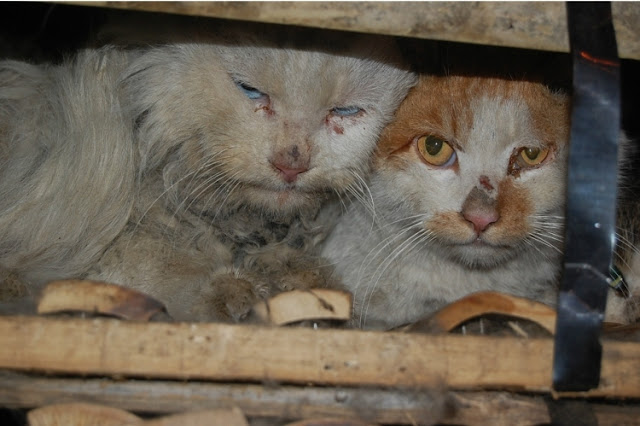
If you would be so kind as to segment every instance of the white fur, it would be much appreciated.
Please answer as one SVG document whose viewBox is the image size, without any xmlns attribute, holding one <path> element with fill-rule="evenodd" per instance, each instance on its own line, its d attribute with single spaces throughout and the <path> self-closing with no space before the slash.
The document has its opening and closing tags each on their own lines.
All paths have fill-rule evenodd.
<svg viewBox="0 0 640 426">
<path fill-rule="evenodd" d="M 335 195 L 359 194 L 360 179 L 367 173 L 377 137 L 414 81 L 414 75 L 397 65 L 389 45 L 381 45 L 378 38 L 341 38 L 339 43 L 314 40 L 306 36 L 287 38 L 268 31 L 259 34 L 231 29 L 226 33 L 162 46 L 128 50 L 109 47 L 82 51 L 77 57 L 58 66 L 37 66 L 5 61 L 0 64 L 0 269 L 16 274 L 36 289 L 51 279 L 81 277 L 106 280 L 143 290 L 165 302 L 171 314 L 180 319 L 240 319 L 254 300 L 292 285 L 327 285 L 315 247 L 328 228 L 328 219 L 317 213 L 320 206 Z M 286 158 L 293 148 L 309 157 L 309 168 L 292 183 L 286 182 L 271 162 L 278 156 Z M 249 99 L 233 80 L 239 80 L 267 95 L 269 101 Z M 364 112 L 344 118 L 332 113 L 334 107 L 358 106 Z"/>
<path fill-rule="evenodd" d="M 541 84 L 452 76 L 443 78 L 423 78 L 399 109 L 397 121 L 389 126 L 382 139 L 381 147 L 396 138 L 435 134 L 456 145 L 457 168 L 437 168 L 421 161 L 414 142 L 405 153 L 378 156 L 369 184 L 376 216 L 372 218 L 369 205 L 354 202 L 327 239 L 323 251 L 354 295 L 354 321 L 359 327 L 388 329 L 412 322 L 468 294 L 479 291 L 499 291 L 555 305 L 561 270 L 568 147 L 568 98 L 548 92 Z M 523 218 L 504 215 L 482 233 L 483 245 L 474 244 L 477 237 L 470 222 L 461 218 L 465 199 L 477 190 L 499 200 L 504 188 L 513 188 L 505 204 L 529 203 L 529 210 Z M 607 309 L 607 321 L 629 322 L 638 318 L 638 250 L 633 246 L 637 233 L 637 210 L 630 208 L 629 220 L 636 234 L 622 243 L 629 262 L 620 264 L 631 289 L 631 299 L 622 299 L 610 293 Z M 519 148 L 553 146 L 549 159 L 539 166 L 509 174 L 509 160 Z M 626 159 L 626 140 L 621 138 L 621 161 Z M 433 225 L 442 213 L 448 214 L 446 224 Z M 548 123 L 547 135 L 542 135 L 540 123 Z M 517 225 L 510 229 L 504 224 L 510 217 Z M 482 186 L 482 180 L 493 186 L 492 191 Z M 434 116 L 444 118 L 432 122 Z"/>
<path fill-rule="evenodd" d="M 433 128 L 433 124 L 425 121 L 415 135 L 434 132 L 461 145 L 457 152 L 459 170 L 429 167 L 417 159 L 417 153 L 412 147 L 398 167 L 384 160 L 378 161 L 370 182 L 376 216 L 374 225 L 365 205 L 354 203 L 340 221 L 326 242 L 323 254 L 334 262 L 337 271 L 354 294 L 355 324 L 365 328 L 390 328 L 412 322 L 444 305 L 473 292 L 491 290 L 509 293 L 553 303 L 553 291 L 560 272 L 560 257 L 564 188 L 564 171 L 567 153 L 566 140 L 559 140 L 554 160 L 539 168 L 525 171 L 517 179 L 507 173 L 509 159 L 516 148 L 524 146 L 541 146 L 541 141 L 535 135 L 528 105 L 521 100 L 487 95 L 473 99 L 470 105 L 459 105 L 460 99 L 446 97 L 446 93 L 429 91 L 429 84 L 423 84 L 423 96 L 442 96 L 460 111 L 471 109 L 472 121 L 463 126 L 460 120 L 456 131 L 452 121 L 443 127 Z M 500 182 L 508 181 L 528 192 L 536 213 L 527 220 L 530 230 L 528 235 L 509 235 L 495 232 L 499 227 L 489 227 L 482 237 L 490 244 L 472 245 L 476 237 L 470 224 L 457 225 L 456 236 L 429 232 L 429 221 L 440 212 L 459 212 L 466 197 L 478 184 L 479 177 L 485 175 L 497 189 Z M 549 225 L 545 244 L 528 237 L 543 221 Z"/>
</svg>

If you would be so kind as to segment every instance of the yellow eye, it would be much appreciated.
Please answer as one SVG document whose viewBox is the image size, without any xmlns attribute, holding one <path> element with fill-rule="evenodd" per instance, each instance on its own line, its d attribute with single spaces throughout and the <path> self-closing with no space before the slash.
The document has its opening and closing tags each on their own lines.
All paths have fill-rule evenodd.
<svg viewBox="0 0 640 426">
<path fill-rule="evenodd" d="M 520 150 L 519 155 L 517 160 L 521 167 L 533 167 L 538 165 L 542 163 L 547 157 L 549 152 L 549 148 L 525 147 Z"/>
<path fill-rule="evenodd" d="M 456 158 L 455 152 L 449 143 L 433 135 L 425 135 L 427 136 L 422 136 L 417 139 L 417 144 L 418 150 L 427 163 L 436 166 L 443 167 L 452 165 Z"/>
</svg>

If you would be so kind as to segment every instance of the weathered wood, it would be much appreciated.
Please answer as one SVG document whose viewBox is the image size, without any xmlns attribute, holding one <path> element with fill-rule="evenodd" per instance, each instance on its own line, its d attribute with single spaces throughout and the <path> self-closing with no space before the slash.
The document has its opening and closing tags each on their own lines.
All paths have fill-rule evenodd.
<svg viewBox="0 0 640 426">
<path fill-rule="evenodd" d="M 202 425 L 217 426 L 248 426 L 247 420 L 242 412 L 236 407 L 229 409 L 213 409 L 177 414 L 146 420 L 138 417 L 124 410 L 93 403 L 78 403 L 74 402 L 48 405 L 31 410 L 27 416 L 29 426 L 77 425 L 118 426 L 198 426 Z"/>
<path fill-rule="evenodd" d="M 15 374 L 0 373 L 0 406 L 21 408 L 75 401 L 85 401 L 98 403 L 134 412 L 149 412 L 162 414 L 218 408 L 222 410 L 236 405 L 248 417 L 274 417 L 291 420 L 327 416 L 362 418 L 383 423 L 406 423 L 411 418 L 424 420 L 426 416 L 436 420 L 442 417 L 446 393 L 439 391 L 400 391 L 396 390 L 281 386 L 272 383 L 264 385 L 246 384 L 219 384 L 215 383 L 138 380 L 82 379 L 67 379 L 32 377 Z"/>
<path fill-rule="evenodd" d="M 36 408 L 30 411 L 27 416 L 28 426 L 75 425 L 88 424 L 106 426 L 141 426 L 143 420 L 132 414 L 124 410 L 111 407 L 94 404 L 80 403 L 70 403 L 66 404 L 59 404 Z"/>
<path fill-rule="evenodd" d="M 377 423 L 410 424 L 418 422 L 425 424 L 433 420 L 443 424 L 507 426 L 546 424 L 551 420 L 543 397 L 521 395 L 504 392 L 446 392 L 440 389 L 429 391 L 358 388 L 307 387 L 264 385 L 140 380 L 68 379 L 33 377 L 0 371 L 0 405 L 13 408 L 24 408 L 77 401 L 96 403 L 131 411 L 163 414 L 237 407 L 248 417 L 276 417 L 282 419 L 302 419 L 329 416 L 347 418 L 359 418 Z M 589 405 L 600 426 L 640 425 L 640 406 L 607 405 L 599 403 Z"/>
<path fill-rule="evenodd" d="M 259 302 L 252 308 L 257 318 L 265 324 L 282 325 L 289 324 L 305 320 L 337 320 L 346 321 L 351 318 L 352 306 L 352 296 L 349 292 L 337 290 L 317 288 L 306 290 L 294 290 L 278 294 L 264 301 Z"/>
<path fill-rule="evenodd" d="M 1 317 L 0 322 L 0 368 L 63 373 L 182 379 L 268 381 L 338 385 L 359 385 L 429 387 L 443 385 L 453 389 L 516 389 L 534 392 L 550 392 L 553 340 L 549 339 L 523 339 L 480 336 L 436 335 L 407 334 L 395 332 L 368 332 L 352 330 L 316 330 L 301 328 L 272 328 L 242 325 L 179 323 L 142 323 L 103 319 L 50 319 L 35 317 Z M 607 341 L 603 346 L 602 376 L 600 387 L 583 396 L 640 397 L 640 345 L 635 343 Z"/>
<path fill-rule="evenodd" d="M 158 313 L 167 313 L 163 304 L 147 295 L 129 288 L 109 283 L 85 280 L 62 280 L 49 283 L 42 292 L 37 308 L 38 314 L 44 314 L 66 312 L 75 312 L 98 313 L 109 315 L 124 319 L 146 321 Z"/>
<path fill-rule="evenodd" d="M 317 27 L 452 41 L 565 52 L 569 49 L 564 2 L 355 2 L 231 2 L 227 1 L 211 2 L 117 2 L 103 1 L 91 2 L 81 1 L 74 4 L 169 13 Z M 620 57 L 640 59 L 640 2 L 613 2 L 612 7 Z"/>
<path fill-rule="evenodd" d="M 406 330 L 413 332 L 419 331 L 424 332 L 449 332 L 459 325 L 473 318 L 488 314 L 499 314 L 529 320 L 538 324 L 551 334 L 555 333 L 556 313 L 554 309 L 541 303 L 531 300 L 497 292 L 477 292 L 469 295 L 449 304 L 433 314 L 407 327 Z"/>
</svg>

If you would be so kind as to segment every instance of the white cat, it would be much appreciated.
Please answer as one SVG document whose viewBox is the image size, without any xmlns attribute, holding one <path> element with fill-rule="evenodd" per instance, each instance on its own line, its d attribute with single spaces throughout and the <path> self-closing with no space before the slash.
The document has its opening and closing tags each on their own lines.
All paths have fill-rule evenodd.
<svg viewBox="0 0 640 426">
<path fill-rule="evenodd" d="M 494 290 L 555 304 L 561 268 L 569 124 L 569 97 L 550 91 L 541 83 L 482 77 L 448 76 L 424 76 L 398 109 L 395 121 L 385 129 L 375 157 L 373 174 L 369 186 L 372 196 L 371 207 L 354 203 L 327 239 L 323 254 L 334 262 L 337 271 L 354 295 L 355 323 L 364 328 L 391 328 L 412 322 L 472 292 Z"/>
<path fill-rule="evenodd" d="M 379 37 L 334 34 L 300 29 L 279 30 L 264 26 L 248 30 L 228 26 L 217 32 L 165 45 L 133 49 L 109 47 L 85 50 L 61 65 L 37 66 L 11 61 L 0 62 L 0 270 L 37 288 L 51 279 L 80 277 L 104 280 L 136 288 L 162 300 L 176 319 L 240 320 L 257 298 L 295 287 L 337 285 L 323 267 L 316 248 L 331 223 L 317 212 L 332 197 L 362 196 L 363 182 L 379 134 L 416 78 L 397 61 L 391 44 Z"/>
</svg>

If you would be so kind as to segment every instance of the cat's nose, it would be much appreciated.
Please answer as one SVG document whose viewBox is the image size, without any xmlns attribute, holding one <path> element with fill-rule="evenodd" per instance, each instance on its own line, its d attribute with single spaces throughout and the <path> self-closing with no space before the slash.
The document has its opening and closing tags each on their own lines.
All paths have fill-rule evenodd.
<svg viewBox="0 0 640 426">
<path fill-rule="evenodd" d="M 299 174 L 306 172 L 308 169 L 307 167 L 295 168 L 287 167 L 289 166 L 276 163 L 272 163 L 275 168 L 279 170 L 281 177 L 288 183 L 292 183 L 296 181 Z"/>
<path fill-rule="evenodd" d="M 274 168 L 280 172 L 280 176 L 288 183 L 291 183 L 297 180 L 299 174 L 306 172 L 309 168 L 310 160 L 308 149 L 301 148 L 296 144 L 278 150 L 271 158 L 270 161 Z"/>
<path fill-rule="evenodd" d="M 485 210 L 487 211 L 467 212 L 463 212 L 463 218 L 472 224 L 476 233 L 479 234 L 483 232 L 492 224 L 498 221 L 499 215 L 497 211 L 493 210 Z"/>
</svg>

